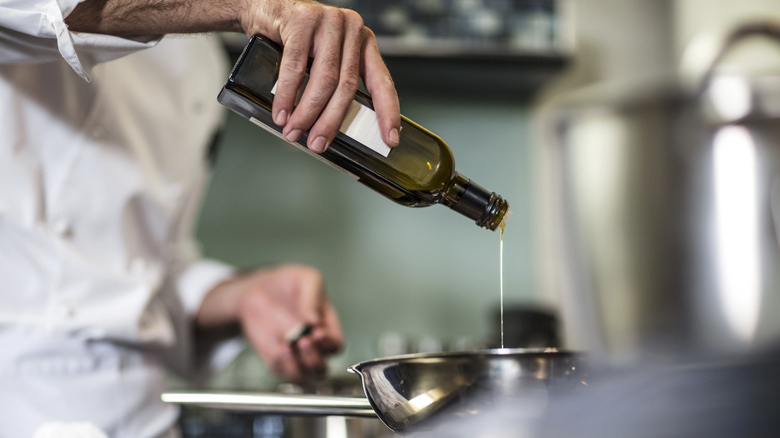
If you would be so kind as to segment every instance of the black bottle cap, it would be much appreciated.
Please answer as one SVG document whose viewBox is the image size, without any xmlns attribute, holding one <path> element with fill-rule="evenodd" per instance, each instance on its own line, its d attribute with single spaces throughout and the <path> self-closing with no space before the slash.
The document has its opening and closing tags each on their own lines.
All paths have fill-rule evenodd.
<svg viewBox="0 0 780 438">
<path fill-rule="evenodd" d="M 478 226 L 492 230 L 496 229 L 508 219 L 508 203 L 500 196 L 493 192 L 488 191 L 474 182 L 469 180 L 456 203 L 450 206 L 452 209 L 474 220 Z"/>
</svg>

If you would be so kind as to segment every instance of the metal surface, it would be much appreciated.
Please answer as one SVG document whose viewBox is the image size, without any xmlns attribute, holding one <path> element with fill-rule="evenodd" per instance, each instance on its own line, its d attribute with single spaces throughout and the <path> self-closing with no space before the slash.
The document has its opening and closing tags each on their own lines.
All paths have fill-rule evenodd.
<svg viewBox="0 0 780 438">
<path fill-rule="evenodd" d="M 591 88 L 557 103 L 546 115 L 551 134 L 558 188 L 557 225 L 561 244 L 559 248 L 565 277 L 563 302 L 581 317 L 577 331 L 587 334 L 585 349 L 623 362 L 652 358 L 741 354 L 748 349 L 777 341 L 780 326 L 774 316 L 780 291 L 780 247 L 778 241 L 780 202 L 780 71 L 752 77 L 714 73 L 716 64 L 737 42 L 757 35 L 780 41 L 780 24 L 763 22 L 746 24 L 721 36 L 693 44 L 685 59 L 683 82 L 654 87 L 615 88 L 611 86 Z"/>
<path fill-rule="evenodd" d="M 332 396 L 301 394 L 251 393 L 210 392 L 170 392 L 162 394 L 162 400 L 169 403 L 186 404 L 205 407 L 235 411 L 245 411 L 294 416 L 329 415 L 364 417 L 375 418 L 375 414 L 367 399 L 360 397 Z"/>
<path fill-rule="evenodd" d="M 353 416 L 378 418 L 390 429 L 397 432 L 415 431 L 437 425 L 439 421 L 481 414 L 505 403 L 512 403 L 518 407 L 517 416 L 532 417 L 543 413 L 550 396 L 578 390 L 587 386 L 584 358 L 579 354 L 548 349 L 500 349 L 470 352 L 405 355 L 363 362 L 348 368 L 360 376 L 366 397 L 279 394 L 208 392 L 171 392 L 163 394 L 162 401 L 235 411 L 244 411 L 295 416 Z"/>
<path fill-rule="evenodd" d="M 513 403 L 518 407 L 517 416 L 534 416 L 544 411 L 549 396 L 556 393 L 578 390 L 586 386 L 586 373 L 583 357 L 579 354 L 554 350 L 498 349 L 472 352 L 406 355 L 363 362 L 348 368 L 360 375 L 366 396 L 380 420 L 391 429 L 398 432 L 435 426 L 440 421 L 481 414 L 505 403 Z"/>
</svg>

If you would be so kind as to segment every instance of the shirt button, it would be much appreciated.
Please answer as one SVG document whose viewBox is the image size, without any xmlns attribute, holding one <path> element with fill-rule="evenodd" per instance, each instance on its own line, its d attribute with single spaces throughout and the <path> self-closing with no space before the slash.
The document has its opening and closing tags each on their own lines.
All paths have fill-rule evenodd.
<svg viewBox="0 0 780 438">
<path fill-rule="evenodd" d="M 72 229 L 70 223 L 64 219 L 59 218 L 52 221 L 51 227 L 52 229 L 58 236 L 65 238 L 72 236 Z"/>
</svg>

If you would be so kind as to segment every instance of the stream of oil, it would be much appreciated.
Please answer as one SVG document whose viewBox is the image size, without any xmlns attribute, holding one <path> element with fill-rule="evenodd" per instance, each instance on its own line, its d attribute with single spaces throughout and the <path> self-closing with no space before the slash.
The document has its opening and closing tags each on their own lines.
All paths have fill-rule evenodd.
<svg viewBox="0 0 780 438">
<path fill-rule="evenodd" d="M 503 350 L 504 346 L 504 289 L 503 260 L 503 236 L 505 227 L 502 223 L 500 230 L 499 258 L 499 272 L 500 280 L 499 278 L 500 290 L 500 346 Z"/>
</svg>

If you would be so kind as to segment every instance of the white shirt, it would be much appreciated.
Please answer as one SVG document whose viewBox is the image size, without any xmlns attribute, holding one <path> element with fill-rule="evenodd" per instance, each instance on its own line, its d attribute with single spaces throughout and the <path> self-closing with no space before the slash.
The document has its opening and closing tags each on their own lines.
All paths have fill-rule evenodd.
<svg viewBox="0 0 780 438">
<path fill-rule="evenodd" d="M 43 423 L 54 421 L 89 421 L 112 437 L 154 437 L 169 429 L 177 410 L 158 401 L 164 378 L 158 350 L 175 345 L 186 350 L 186 317 L 195 313 L 205 292 L 232 273 L 226 265 L 201 259 L 192 234 L 208 172 L 206 150 L 223 114 L 215 98 L 228 73 L 226 59 L 213 36 L 173 36 L 146 42 L 69 31 L 62 20 L 80 0 L 0 0 L 0 352 L 0 437 L 28 437 Z"/>
</svg>

